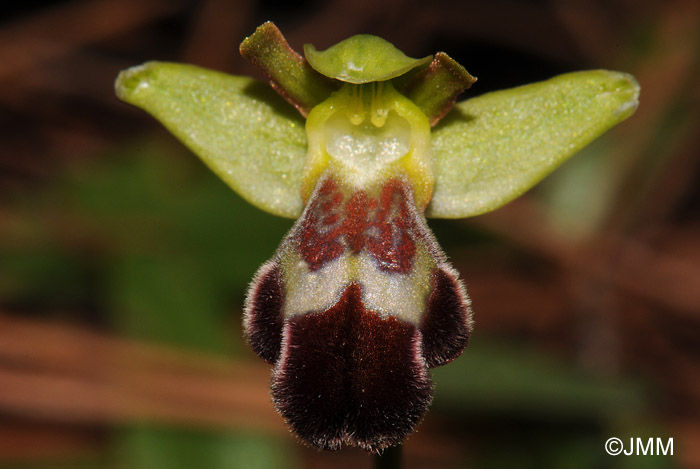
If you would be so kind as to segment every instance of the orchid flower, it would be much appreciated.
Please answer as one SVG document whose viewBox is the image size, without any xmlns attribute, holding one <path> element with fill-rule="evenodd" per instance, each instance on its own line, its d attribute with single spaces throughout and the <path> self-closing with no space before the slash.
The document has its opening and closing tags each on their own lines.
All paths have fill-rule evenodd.
<svg viewBox="0 0 700 469">
<path fill-rule="evenodd" d="M 259 269 L 249 289 L 244 316 L 246 341 L 261 358 L 273 365 L 271 392 L 275 407 L 299 438 L 329 451 L 349 444 L 374 453 L 402 442 L 422 418 L 434 394 L 429 369 L 449 363 L 463 352 L 472 328 L 470 302 L 464 286 L 427 226 L 426 217 L 444 218 L 468 217 L 491 211 L 517 197 L 601 133 L 630 116 L 637 108 L 639 87 L 629 74 L 600 70 L 565 74 L 543 82 L 485 95 L 455 104 L 457 96 L 476 80 L 444 52 L 419 59 L 409 58 L 380 37 L 356 35 L 322 52 L 306 44 L 303 58 L 291 49 L 273 23 L 265 23 L 241 43 L 241 54 L 266 72 L 273 87 L 299 114 L 257 81 L 181 64 L 150 62 L 121 72 L 116 83 L 118 97 L 149 112 L 166 126 L 242 197 L 272 214 L 298 219 L 272 258 Z"/>
</svg>

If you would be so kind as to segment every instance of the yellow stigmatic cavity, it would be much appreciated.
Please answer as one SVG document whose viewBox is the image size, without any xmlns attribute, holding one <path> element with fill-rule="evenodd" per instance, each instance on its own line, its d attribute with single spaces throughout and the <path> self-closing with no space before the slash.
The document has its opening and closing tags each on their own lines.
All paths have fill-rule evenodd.
<svg viewBox="0 0 700 469">
<path fill-rule="evenodd" d="M 346 84 L 325 101 L 313 108 L 308 117 L 306 127 L 308 146 L 302 186 L 302 196 L 306 204 L 321 175 L 329 170 L 358 190 L 371 188 L 399 174 L 405 174 L 413 189 L 416 205 L 422 211 L 430 200 L 433 185 L 432 158 L 430 143 L 430 126 L 427 118 L 417 106 L 393 88 L 390 82 L 376 82 L 360 85 Z"/>
</svg>

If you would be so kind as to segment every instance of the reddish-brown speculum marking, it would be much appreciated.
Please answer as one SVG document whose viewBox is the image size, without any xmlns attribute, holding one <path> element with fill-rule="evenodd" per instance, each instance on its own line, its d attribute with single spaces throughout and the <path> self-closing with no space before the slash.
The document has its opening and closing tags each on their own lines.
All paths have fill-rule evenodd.
<svg viewBox="0 0 700 469">
<path fill-rule="evenodd" d="M 334 178 L 327 178 L 311 201 L 303 220 L 300 235 L 300 249 L 302 257 L 311 271 L 319 270 L 327 263 L 336 259 L 347 249 L 353 254 L 358 254 L 365 249 L 374 258 L 381 270 L 404 274 L 410 272 L 416 252 L 416 238 L 420 234 L 407 203 L 411 200 L 405 182 L 394 179 L 385 183 L 378 197 L 372 198 L 364 191 L 355 191 L 347 198 Z"/>
</svg>

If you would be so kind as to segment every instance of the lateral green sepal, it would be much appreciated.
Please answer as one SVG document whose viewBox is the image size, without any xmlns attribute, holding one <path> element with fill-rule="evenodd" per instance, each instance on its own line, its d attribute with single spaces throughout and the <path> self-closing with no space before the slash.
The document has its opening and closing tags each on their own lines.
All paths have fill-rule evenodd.
<svg viewBox="0 0 700 469">
<path fill-rule="evenodd" d="M 435 183 L 433 197 L 426 211 L 426 216 L 440 218 L 459 218 L 481 214 L 498 208 L 526 191 L 568 158 L 610 128 L 633 114 L 638 105 L 639 86 L 633 76 L 624 73 L 602 70 L 594 70 L 561 75 L 546 81 L 483 95 L 457 104 L 432 132 Z"/>
<path fill-rule="evenodd" d="M 302 210 L 301 183 L 307 143 L 303 119 L 266 85 L 249 78 L 229 75 L 189 65 L 171 63 L 149 62 L 120 72 L 115 84 L 116 92 L 119 98 L 150 113 L 196 154 L 222 179 L 240 195 L 254 205 L 273 214 L 293 218 L 298 217 Z"/>
</svg>

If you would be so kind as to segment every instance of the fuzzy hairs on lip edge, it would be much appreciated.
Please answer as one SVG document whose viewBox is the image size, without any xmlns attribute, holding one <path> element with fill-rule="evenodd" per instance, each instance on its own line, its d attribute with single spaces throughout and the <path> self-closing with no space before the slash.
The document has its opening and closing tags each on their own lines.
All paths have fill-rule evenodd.
<svg viewBox="0 0 700 469">
<path fill-rule="evenodd" d="M 432 398 L 432 385 L 422 353 L 421 335 L 415 326 L 392 317 L 383 319 L 363 306 L 361 286 L 353 283 L 348 286 L 337 303 L 326 311 L 297 316 L 286 321 L 283 333 L 282 352 L 273 373 L 272 394 L 276 407 L 299 437 L 323 449 L 336 450 L 344 444 L 360 447 L 367 451 L 378 452 L 389 446 L 400 444 L 421 419 Z"/>
<path fill-rule="evenodd" d="M 461 355 L 468 342 L 471 326 L 470 302 L 463 284 L 458 280 L 458 275 L 451 266 L 445 263 L 433 273 L 433 286 L 432 291 L 428 299 L 426 313 L 420 326 L 423 342 L 423 352 L 427 365 L 431 368 L 444 365 Z"/>
<path fill-rule="evenodd" d="M 274 257 L 259 269 L 249 289 L 245 307 L 244 324 L 246 338 L 253 350 L 268 363 L 275 365 L 271 382 L 272 401 L 294 433 L 306 442 L 327 450 L 335 450 L 344 445 L 357 446 L 369 452 L 379 452 L 389 446 L 401 444 L 422 418 L 432 399 L 433 390 L 428 368 L 443 365 L 461 354 L 467 343 L 471 327 L 470 301 L 456 271 L 450 266 L 421 214 L 410 204 L 398 208 L 401 220 L 405 222 L 403 234 L 425 247 L 436 265 L 424 279 L 432 287 L 424 303 L 424 315 L 417 324 L 368 308 L 363 298 L 364 286 L 354 280 L 347 284 L 332 305 L 285 317 L 286 290 L 281 262 L 287 249 L 314 254 L 322 253 L 336 237 L 316 239 L 311 247 L 304 245 L 303 228 L 308 225 L 314 204 L 310 203 L 283 242 Z M 366 219 L 371 217 L 360 206 L 350 211 L 360 221 L 342 224 L 344 229 L 336 235 L 347 238 L 346 250 L 351 249 L 356 239 L 366 239 Z M 388 205 L 396 196 L 396 187 L 387 185 L 387 195 L 377 201 L 377 208 L 392 213 Z M 379 247 L 362 242 L 356 250 L 364 251 Z M 389 271 L 385 275 L 404 275 L 403 270 Z M 326 262 L 337 261 L 334 256 L 321 256 Z M 394 248 L 394 243 L 380 244 L 385 249 Z M 318 184 L 332 192 L 334 186 Z M 404 199 L 413 197 L 404 189 Z M 385 258 L 374 259 L 378 264 Z"/>
<path fill-rule="evenodd" d="M 264 264 L 258 271 L 250 286 L 246 300 L 244 319 L 244 330 L 246 339 L 250 346 L 262 359 L 271 364 L 275 363 L 280 356 L 282 336 L 283 318 L 284 291 L 282 283 L 281 272 L 278 262 L 272 260 Z"/>
</svg>

